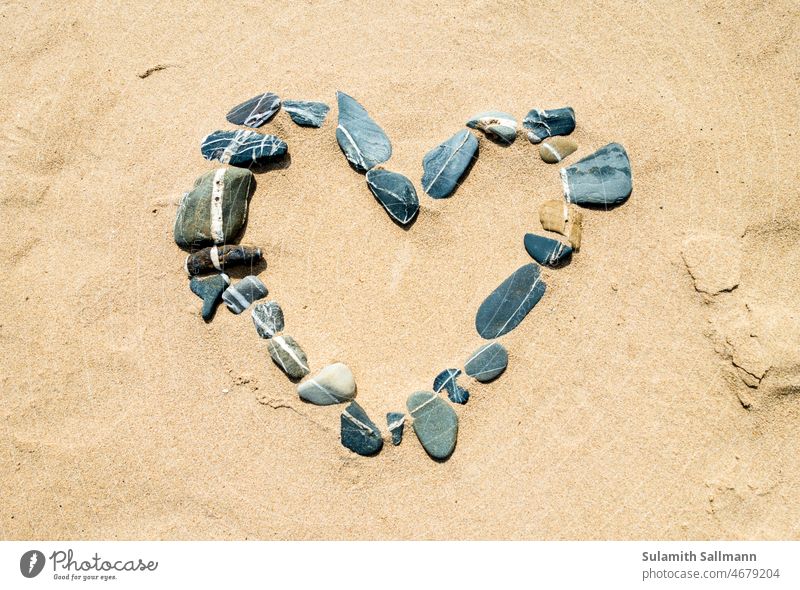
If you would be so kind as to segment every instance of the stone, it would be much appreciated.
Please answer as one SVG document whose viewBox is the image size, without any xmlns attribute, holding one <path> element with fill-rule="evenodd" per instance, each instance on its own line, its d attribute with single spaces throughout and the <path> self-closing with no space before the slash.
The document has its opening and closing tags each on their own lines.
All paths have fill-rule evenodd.
<svg viewBox="0 0 800 590">
<path fill-rule="evenodd" d="M 572 247 L 558 240 L 529 233 L 524 236 L 524 246 L 529 255 L 535 260 L 543 265 L 555 268 L 561 266 L 570 260 L 573 251 Z"/>
<path fill-rule="evenodd" d="M 356 396 L 356 384 L 351 370 L 344 363 L 335 363 L 325 367 L 313 378 L 299 385 L 297 389 L 299 396 L 306 401 L 318 405 L 329 405 L 341 403 L 353 400 Z"/>
<path fill-rule="evenodd" d="M 186 256 L 184 267 L 189 276 L 197 275 L 215 271 L 222 271 L 229 267 L 248 264 L 252 267 L 262 259 L 262 249 L 252 246 L 228 244 L 224 245 L 207 247 Z"/>
<path fill-rule="evenodd" d="M 269 353 L 274 363 L 290 378 L 296 380 L 301 379 L 310 373 L 306 355 L 298 343 L 290 336 L 283 335 L 274 337 L 269 340 L 267 345 Z"/>
<path fill-rule="evenodd" d="M 477 313 L 475 323 L 478 332 L 484 339 L 494 339 L 514 329 L 526 316 L 539 301 L 545 293 L 546 287 L 537 265 L 531 263 L 521 267 L 510 276 L 482 302 Z"/>
<path fill-rule="evenodd" d="M 283 104 L 283 108 L 297 125 L 317 128 L 321 127 L 330 109 L 327 104 L 320 102 L 308 101 L 286 100 Z"/>
<path fill-rule="evenodd" d="M 632 191 L 632 178 L 629 158 L 623 146 L 617 143 L 610 143 L 572 165 L 560 170 L 564 195 L 567 202 L 585 206 L 612 207 L 621 204 L 627 200 Z"/>
<path fill-rule="evenodd" d="M 337 92 L 338 110 L 338 125 L 336 131 L 336 137 L 340 147 L 347 159 L 356 170 L 363 172 L 388 160 L 392 153 L 391 143 L 381 127 L 370 117 L 365 109 L 353 98 L 342 92 Z"/>
<path fill-rule="evenodd" d="M 238 130 L 236 131 L 216 131 L 205 137 L 201 145 L 201 154 L 208 160 L 217 160 L 224 164 L 245 168 L 256 167 L 278 160 L 287 153 L 288 147 L 286 143 L 276 136 L 263 134 L 248 130 Z"/>
<path fill-rule="evenodd" d="M 710 295 L 733 291 L 740 284 L 741 274 L 742 246 L 738 239 L 732 236 L 726 236 L 713 233 L 693 234 L 683 242 L 681 253 L 688 271 L 693 279 L 695 290 Z"/>
<path fill-rule="evenodd" d="M 430 151 L 424 156 L 423 165 L 422 187 L 425 192 L 434 199 L 446 198 L 454 191 L 460 179 L 471 163 L 478 149 L 478 139 L 467 130 L 462 130 Z"/>
<path fill-rule="evenodd" d="M 222 295 L 222 298 L 229 310 L 238 315 L 251 305 L 255 301 L 264 297 L 268 294 L 267 288 L 259 278 L 253 275 L 248 275 L 235 284 L 229 286 Z"/>
<path fill-rule="evenodd" d="M 229 277 L 225 273 L 204 279 L 200 279 L 197 277 L 192 277 L 190 281 L 190 287 L 191 291 L 203 300 L 202 312 L 201 313 L 204 320 L 208 321 L 213 317 L 216 306 L 220 300 L 223 293 L 230 283 Z"/>
<path fill-rule="evenodd" d="M 226 115 L 226 119 L 233 124 L 255 128 L 259 127 L 268 121 L 279 109 L 281 105 L 280 99 L 275 93 L 268 92 L 252 98 L 232 108 Z"/>
<path fill-rule="evenodd" d="M 191 191 L 185 194 L 179 204 L 174 227 L 174 238 L 179 247 L 186 249 L 209 244 L 221 244 L 227 241 L 234 241 L 244 226 L 247 216 L 249 200 L 253 193 L 256 185 L 254 175 L 248 170 L 225 168 L 219 168 L 197 178 Z"/>
<path fill-rule="evenodd" d="M 498 111 L 486 111 L 478 114 L 471 118 L 466 124 L 468 127 L 480 130 L 487 134 L 491 138 L 499 142 L 506 144 L 511 144 L 516 139 L 517 123 L 513 116 L 507 113 Z"/>
<path fill-rule="evenodd" d="M 251 312 L 252 319 L 257 332 L 261 338 L 269 339 L 284 329 L 284 316 L 281 308 L 276 301 L 269 301 L 264 303 L 260 303 L 254 306 Z"/>
<path fill-rule="evenodd" d="M 453 403 L 466 404 L 469 398 L 469 391 L 461 387 L 457 383 L 457 378 L 462 372 L 458 369 L 446 369 L 437 376 L 434 381 L 433 388 L 435 393 L 439 393 L 444 389 L 447 393 L 448 397 Z"/>
<path fill-rule="evenodd" d="M 410 180 L 401 174 L 380 168 L 371 168 L 366 175 L 366 179 L 369 189 L 391 217 L 399 224 L 406 225 L 415 217 L 419 209 L 419 201 L 414 187 Z"/>
<path fill-rule="evenodd" d="M 379 429 L 370 419 L 363 408 L 353 400 L 341 414 L 341 442 L 343 446 L 362 456 L 370 456 L 378 453 L 383 445 L 383 440 Z"/>
<path fill-rule="evenodd" d="M 443 399 L 432 392 L 421 391 L 413 394 L 407 399 L 407 409 L 414 419 L 413 426 L 414 431 L 423 447 L 429 455 L 435 459 L 442 460 L 446 459 L 451 455 L 455 448 L 458 430 L 458 418 L 452 407 Z"/>
<path fill-rule="evenodd" d="M 538 143 L 551 136 L 568 135 L 574 130 L 576 123 L 574 110 L 570 107 L 549 110 L 533 109 L 528 113 L 523 121 L 523 125 L 528 131 L 528 138 L 533 143 Z"/>
<path fill-rule="evenodd" d="M 506 369 L 508 362 L 508 354 L 505 348 L 498 342 L 493 342 L 482 346 L 475 351 L 466 362 L 464 367 L 467 375 L 483 383 L 488 382 L 496 378 Z"/>
<path fill-rule="evenodd" d="M 564 137 L 555 137 L 541 143 L 539 147 L 539 153 L 542 160 L 547 163 L 557 163 L 576 151 L 578 146 L 575 142 L 568 138 Z"/>
<path fill-rule="evenodd" d="M 543 229 L 559 233 L 567 237 L 574 252 L 580 251 L 582 233 L 582 224 L 583 214 L 574 206 L 570 205 L 562 200 L 549 200 L 542 203 L 539 209 L 540 219 Z"/>
<path fill-rule="evenodd" d="M 392 436 L 392 444 L 396 446 L 400 445 L 403 437 L 405 420 L 405 414 L 398 412 L 391 412 L 386 414 L 387 426 Z"/>
</svg>

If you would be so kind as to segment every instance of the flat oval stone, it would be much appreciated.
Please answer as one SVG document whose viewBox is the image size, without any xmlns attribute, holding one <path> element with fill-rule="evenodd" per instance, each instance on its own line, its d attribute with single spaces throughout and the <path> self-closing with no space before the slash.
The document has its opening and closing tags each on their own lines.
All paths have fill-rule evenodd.
<svg viewBox="0 0 800 590">
<path fill-rule="evenodd" d="M 397 447 L 402 441 L 404 430 L 405 418 L 405 414 L 398 412 L 391 412 L 386 414 L 387 426 L 392 436 L 392 444 Z"/>
<path fill-rule="evenodd" d="M 539 147 L 539 152 L 541 159 L 547 163 L 558 163 L 577 150 L 577 144 L 570 139 L 563 137 L 555 137 L 541 143 Z"/>
<path fill-rule="evenodd" d="M 357 170 L 362 172 L 370 169 L 388 160 L 392 153 L 391 143 L 382 128 L 370 117 L 365 109 L 353 98 L 342 92 L 337 92 L 338 110 L 339 110 L 336 137 L 340 147 L 348 160 Z"/>
<path fill-rule="evenodd" d="M 343 446 L 362 456 L 370 456 L 379 452 L 384 444 L 379 428 L 371 421 L 366 413 L 358 403 L 354 401 L 341 413 L 341 442 Z"/>
<path fill-rule="evenodd" d="M 414 419 L 413 426 L 414 431 L 423 447 L 431 457 L 442 460 L 448 458 L 454 450 L 457 441 L 458 425 L 458 418 L 454 410 L 445 400 L 433 393 L 422 391 L 412 394 L 407 401 L 407 409 Z"/>
<path fill-rule="evenodd" d="M 226 274 L 222 273 L 215 276 L 204 279 L 200 279 L 197 277 L 192 277 L 190 281 L 190 287 L 191 291 L 203 300 L 202 315 L 203 319 L 207 321 L 212 318 L 217 304 L 220 300 L 223 293 L 230 283 L 230 279 Z"/>
<path fill-rule="evenodd" d="M 249 264 L 253 265 L 262 259 L 262 252 L 260 248 L 246 245 L 225 244 L 207 247 L 186 256 L 184 267 L 189 276 L 215 271 L 223 271 L 227 267 Z"/>
<path fill-rule="evenodd" d="M 230 285 L 222 294 L 222 298 L 229 310 L 235 314 L 239 314 L 249 307 L 251 303 L 266 296 L 268 291 L 263 282 L 257 277 L 253 275 L 248 275 L 234 285 Z"/>
<path fill-rule="evenodd" d="M 401 225 L 406 225 L 415 217 L 419 209 L 419 201 L 414 186 L 408 178 L 398 173 L 379 168 L 373 168 L 367 172 L 366 179 L 369 189 L 391 217 Z"/>
<path fill-rule="evenodd" d="M 284 109 L 296 124 L 302 126 L 319 128 L 323 123 L 330 109 L 327 104 L 320 102 L 308 101 L 286 100 L 283 104 Z"/>
<path fill-rule="evenodd" d="M 453 403 L 465 404 L 469 398 L 469 391 L 461 387 L 457 383 L 457 378 L 462 372 L 458 369 L 446 369 L 439 374 L 434 380 L 433 386 L 434 392 L 438 394 L 444 389 L 447 393 L 448 397 Z"/>
<path fill-rule="evenodd" d="M 256 184 L 254 176 L 249 170 L 219 168 L 197 178 L 191 191 L 185 194 L 179 204 L 174 227 L 174 238 L 177 245 L 185 249 L 208 244 L 221 244 L 226 241 L 234 241 L 243 227 L 247 217 L 249 200 L 255 189 Z"/>
<path fill-rule="evenodd" d="M 568 245 L 560 241 L 550 238 L 529 233 L 524 236 L 524 246 L 526 250 L 532 258 L 541 264 L 555 268 L 564 264 L 569 260 L 574 250 Z"/>
<path fill-rule="evenodd" d="M 335 363 L 325 367 L 313 378 L 299 385 L 297 389 L 299 396 L 304 400 L 317 405 L 330 405 L 353 400 L 356 396 L 356 384 L 351 370 L 344 363 Z"/>
<path fill-rule="evenodd" d="M 516 139 L 517 123 L 513 116 L 507 113 L 498 111 L 487 111 L 478 114 L 471 118 L 466 124 L 468 127 L 481 130 L 491 138 L 505 144 L 511 144 Z"/>
<path fill-rule="evenodd" d="M 261 338 L 270 339 L 277 333 L 284 329 L 284 316 L 281 308 L 276 301 L 269 301 L 264 303 L 260 303 L 254 306 L 251 312 L 252 319 L 257 332 Z"/>
<path fill-rule="evenodd" d="M 480 382 L 488 382 L 496 378 L 506 369 L 508 362 L 508 355 L 506 349 L 498 342 L 493 342 L 482 346 L 475 351 L 470 357 L 465 364 L 465 370 L 466 374 Z"/>
<path fill-rule="evenodd" d="M 263 134 L 248 130 L 238 130 L 236 131 L 216 131 L 205 137 L 201 145 L 201 154 L 208 160 L 217 160 L 224 164 L 246 168 L 263 165 L 281 158 L 286 154 L 288 147 L 286 143 L 276 136 Z"/>
<path fill-rule="evenodd" d="M 574 110 L 570 107 L 549 110 L 533 109 L 528 113 L 523 121 L 523 125 L 528 131 L 528 138 L 533 143 L 538 143 L 548 137 L 560 135 L 568 135 L 574 130 L 576 123 Z"/>
<path fill-rule="evenodd" d="M 482 303 L 477 313 L 475 324 L 478 332 L 484 339 L 494 339 L 514 329 L 525 317 L 543 296 L 546 286 L 540 275 L 539 267 L 532 263 L 521 267 L 510 276 L 493 292 Z"/>
<path fill-rule="evenodd" d="M 268 341 L 268 351 L 274 363 L 288 376 L 292 379 L 301 379 L 309 373 L 308 361 L 306 355 L 298 343 L 290 336 L 276 336 Z"/>
<path fill-rule="evenodd" d="M 274 93 L 268 92 L 252 98 L 234 107 L 227 113 L 226 118 L 231 123 L 255 128 L 259 127 L 268 121 L 278 110 L 281 104 L 280 98 Z"/>
<path fill-rule="evenodd" d="M 632 178 L 629 158 L 623 146 L 617 143 L 610 143 L 572 165 L 560 170 L 564 194 L 567 202 L 583 205 L 596 206 L 616 206 L 627 200 L 632 190 Z"/>
<path fill-rule="evenodd" d="M 472 161 L 478 148 L 478 139 L 467 130 L 462 130 L 430 151 L 424 156 L 423 163 L 424 173 L 422 177 L 422 188 L 431 197 L 436 199 L 448 197 L 455 189 L 460 179 Z"/>
</svg>

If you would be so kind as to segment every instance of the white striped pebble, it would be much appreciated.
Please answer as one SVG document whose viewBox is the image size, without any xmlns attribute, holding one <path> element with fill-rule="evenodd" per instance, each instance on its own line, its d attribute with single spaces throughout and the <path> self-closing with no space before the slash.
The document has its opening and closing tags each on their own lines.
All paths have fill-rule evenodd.
<svg viewBox="0 0 800 590">
<path fill-rule="evenodd" d="M 266 296 L 268 291 L 262 281 L 255 276 L 249 275 L 234 285 L 229 286 L 222 295 L 222 298 L 229 310 L 236 314 L 239 314 L 249 307 L 251 303 Z"/>
</svg>

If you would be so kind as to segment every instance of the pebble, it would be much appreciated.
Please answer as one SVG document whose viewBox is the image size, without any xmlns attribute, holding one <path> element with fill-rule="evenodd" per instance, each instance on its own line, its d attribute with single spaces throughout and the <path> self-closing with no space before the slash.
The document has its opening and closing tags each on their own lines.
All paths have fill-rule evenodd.
<svg viewBox="0 0 800 590">
<path fill-rule="evenodd" d="M 456 381 L 457 377 L 462 373 L 459 369 L 447 369 L 438 374 L 434 381 L 433 388 L 435 393 L 439 393 L 443 390 L 447 391 L 448 396 L 451 401 L 455 403 L 464 404 L 469 400 L 469 391 L 459 386 Z"/>
<path fill-rule="evenodd" d="M 223 271 L 227 267 L 248 264 L 253 265 L 262 259 L 262 252 L 260 248 L 244 245 L 214 245 L 200 250 L 187 256 L 184 267 L 189 276 L 215 271 Z"/>
<path fill-rule="evenodd" d="M 327 104 L 320 102 L 308 101 L 286 100 L 283 104 L 284 109 L 296 124 L 302 126 L 319 128 L 323 123 L 330 109 Z"/>
<path fill-rule="evenodd" d="M 229 310 L 235 314 L 239 314 L 249 307 L 251 303 L 266 296 L 268 292 L 267 288 L 259 278 L 253 275 L 248 275 L 234 285 L 230 285 L 221 296 Z"/>
<path fill-rule="evenodd" d="M 284 329 L 284 316 L 281 308 L 276 301 L 269 301 L 264 303 L 260 303 L 254 306 L 251 312 L 252 319 L 257 332 L 261 338 L 269 339 Z"/>
<path fill-rule="evenodd" d="M 373 168 L 366 173 L 366 181 L 371 192 L 395 221 L 403 226 L 407 224 L 417 215 L 419 208 L 419 203 L 416 191 L 410 180 L 401 174 L 380 168 Z"/>
<path fill-rule="evenodd" d="M 220 299 L 223 293 L 230 283 L 229 277 L 225 273 L 204 279 L 200 279 L 196 277 L 192 277 L 190 281 L 190 287 L 191 291 L 203 300 L 202 315 L 203 319 L 207 321 L 213 317 L 216 306 Z"/>
<path fill-rule="evenodd" d="M 572 247 L 558 240 L 529 233 L 524 236 L 524 246 L 529 255 L 540 264 L 555 268 L 560 266 L 569 261 L 573 251 Z"/>
<path fill-rule="evenodd" d="M 232 108 L 226 115 L 226 119 L 233 124 L 255 128 L 259 127 L 265 123 L 277 112 L 281 105 L 280 99 L 275 93 L 268 92 L 252 98 Z"/>
<path fill-rule="evenodd" d="M 452 407 L 443 399 L 432 392 L 421 391 L 413 394 L 407 399 L 407 409 L 414 419 L 413 426 L 414 431 L 423 447 L 431 457 L 441 460 L 448 458 L 454 450 L 456 444 L 458 429 L 458 418 Z"/>
<path fill-rule="evenodd" d="M 562 200 L 549 200 L 542 203 L 539 210 L 540 215 L 540 219 L 543 229 L 556 232 L 567 237 L 571 246 L 576 253 L 580 249 L 582 234 L 582 226 L 583 214 L 574 206 L 568 204 Z"/>
<path fill-rule="evenodd" d="M 632 190 L 632 178 L 629 158 L 623 146 L 617 143 L 610 143 L 572 165 L 560 170 L 564 194 L 567 201 L 579 205 L 613 207 L 626 201 Z"/>
<path fill-rule="evenodd" d="M 269 340 L 267 345 L 269 353 L 274 363 L 289 377 L 296 380 L 303 378 L 310 372 L 306 355 L 298 343 L 290 336 L 283 335 L 274 337 Z"/>
<path fill-rule="evenodd" d="M 511 144 L 516 139 L 517 123 L 513 116 L 507 113 L 498 111 L 488 111 L 477 114 L 465 123 L 468 127 L 480 130 L 487 134 L 491 138 L 505 144 Z"/>
<path fill-rule="evenodd" d="M 523 121 L 523 126 L 528 129 L 528 138 L 533 143 L 538 143 L 547 138 L 552 136 L 563 135 L 568 135 L 574 130 L 576 123 L 574 110 L 570 107 L 549 110 L 533 109 L 528 113 Z"/>
<path fill-rule="evenodd" d="M 247 130 L 238 130 L 236 131 L 216 131 L 205 137 L 201 145 L 201 154 L 208 160 L 217 160 L 224 164 L 246 168 L 263 165 L 281 158 L 286 154 L 288 147 L 286 143 L 276 136 L 263 134 Z"/>
<path fill-rule="evenodd" d="M 400 445 L 403 437 L 405 420 L 405 414 L 398 412 L 391 412 L 386 414 L 387 426 L 392 436 L 392 444 L 396 446 Z"/>
<path fill-rule="evenodd" d="M 353 400 L 356 396 L 356 384 L 351 370 L 344 363 L 335 363 L 325 367 L 313 378 L 299 385 L 297 389 L 300 397 L 304 400 L 317 405 L 330 405 Z"/>
<path fill-rule="evenodd" d="M 362 172 L 370 169 L 388 160 L 392 153 L 391 143 L 381 127 L 370 117 L 365 109 L 353 98 L 342 92 L 337 92 L 338 110 L 338 125 L 336 131 L 336 137 L 340 147 L 347 159 L 353 167 Z"/>
<path fill-rule="evenodd" d="M 531 263 L 521 267 L 511 275 L 483 301 L 477 313 L 475 323 L 478 332 L 484 339 L 493 339 L 513 330 L 539 301 L 545 292 L 546 286 L 541 276 L 538 265 Z"/>
<path fill-rule="evenodd" d="M 547 163 L 557 163 L 576 151 L 578 146 L 575 142 L 568 138 L 564 137 L 555 137 L 541 143 L 539 147 L 539 153 L 542 160 Z"/>
<path fill-rule="evenodd" d="M 370 456 L 379 452 L 383 445 L 383 440 L 379 429 L 370 419 L 358 402 L 352 401 L 341 414 L 341 442 L 343 446 L 362 456 Z"/>
<path fill-rule="evenodd" d="M 182 249 L 209 244 L 221 244 L 227 241 L 233 241 L 242 229 L 247 217 L 249 200 L 255 189 L 254 175 L 248 170 L 220 168 L 211 171 L 197 178 L 191 191 L 185 194 L 181 200 L 177 212 L 174 228 L 174 240 Z"/>
<path fill-rule="evenodd" d="M 469 130 L 462 130 L 430 151 L 424 156 L 423 165 L 422 187 L 425 192 L 434 199 L 446 198 L 454 191 L 460 179 L 472 161 L 478 149 L 478 140 Z"/>
<path fill-rule="evenodd" d="M 505 348 L 498 342 L 493 342 L 482 346 L 475 351 L 465 363 L 465 371 L 467 375 L 474 378 L 478 381 L 483 383 L 488 382 L 496 378 L 506 369 L 508 362 L 508 354 Z"/>
</svg>

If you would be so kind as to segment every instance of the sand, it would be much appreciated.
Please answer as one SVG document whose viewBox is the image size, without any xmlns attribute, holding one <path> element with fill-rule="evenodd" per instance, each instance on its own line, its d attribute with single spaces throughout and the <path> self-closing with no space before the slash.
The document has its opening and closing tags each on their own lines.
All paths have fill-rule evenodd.
<svg viewBox="0 0 800 590">
<path fill-rule="evenodd" d="M 0 534 L 6 539 L 800 539 L 800 354 L 797 349 L 800 246 L 798 195 L 798 56 L 800 15 L 794 2 L 565 2 L 539 8 L 528 2 L 436 3 L 419 1 L 354 4 L 337 2 L 159 3 L 4 3 L 0 11 L 3 64 L 0 121 L 3 247 L 0 466 Z M 395 150 L 389 166 L 419 183 L 422 155 L 480 110 L 501 108 L 522 118 L 530 108 L 572 106 L 578 117 L 576 160 L 612 140 L 624 144 L 633 162 L 634 191 L 628 203 L 612 211 L 585 211 L 582 251 L 566 269 L 544 270 L 548 293 L 521 326 L 502 339 L 510 354 L 510 369 L 492 385 L 468 384 L 473 398 L 461 408 L 458 449 L 447 463 L 432 462 L 410 432 L 400 447 L 387 446 L 377 458 L 360 458 L 339 445 L 339 407 L 308 407 L 270 360 L 248 317 L 221 310 L 208 326 L 199 317 L 200 302 L 189 290 L 172 230 L 178 199 L 197 176 L 215 167 L 200 156 L 198 143 L 210 130 L 230 128 L 223 116 L 231 106 L 259 92 L 274 91 L 284 98 L 334 101 L 337 88 L 357 97 L 389 134 Z M 511 272 L 528 261 L 522 235 L 539 229 L 538 204 L 561 195 L 557 167 L 545 164 L 524 136 L 507 149 L 481 139 L 479 159 L 453 198 L 436 202 L 422 194 L 420 219 L 407 231 L 392 223 L 336 146 L 334 109 L 321 130 L 298 128 L 283 111 L 262 130 L 280 135 L 290 145 L 291 161 L 259 176 L 244 242 L 262 246 L 268 266 L 260 275 L 285 310 L 288 332 L 303 345 L 315 370 L 332 361 L 345 361 L 357 376 L 359 402 L 379 424 L 445 367 L 458 366 L 481 341 L 472 325 L 479 303 Z M 721 257 L 737 285 L 712 295 L 696 288 L 696 273 L 712 272 L 695 256 L 688 273 L 683 244 L 705 243 L 713 259 L 715 236 L 740 248 L 740 255 Z"/>
</svg>

